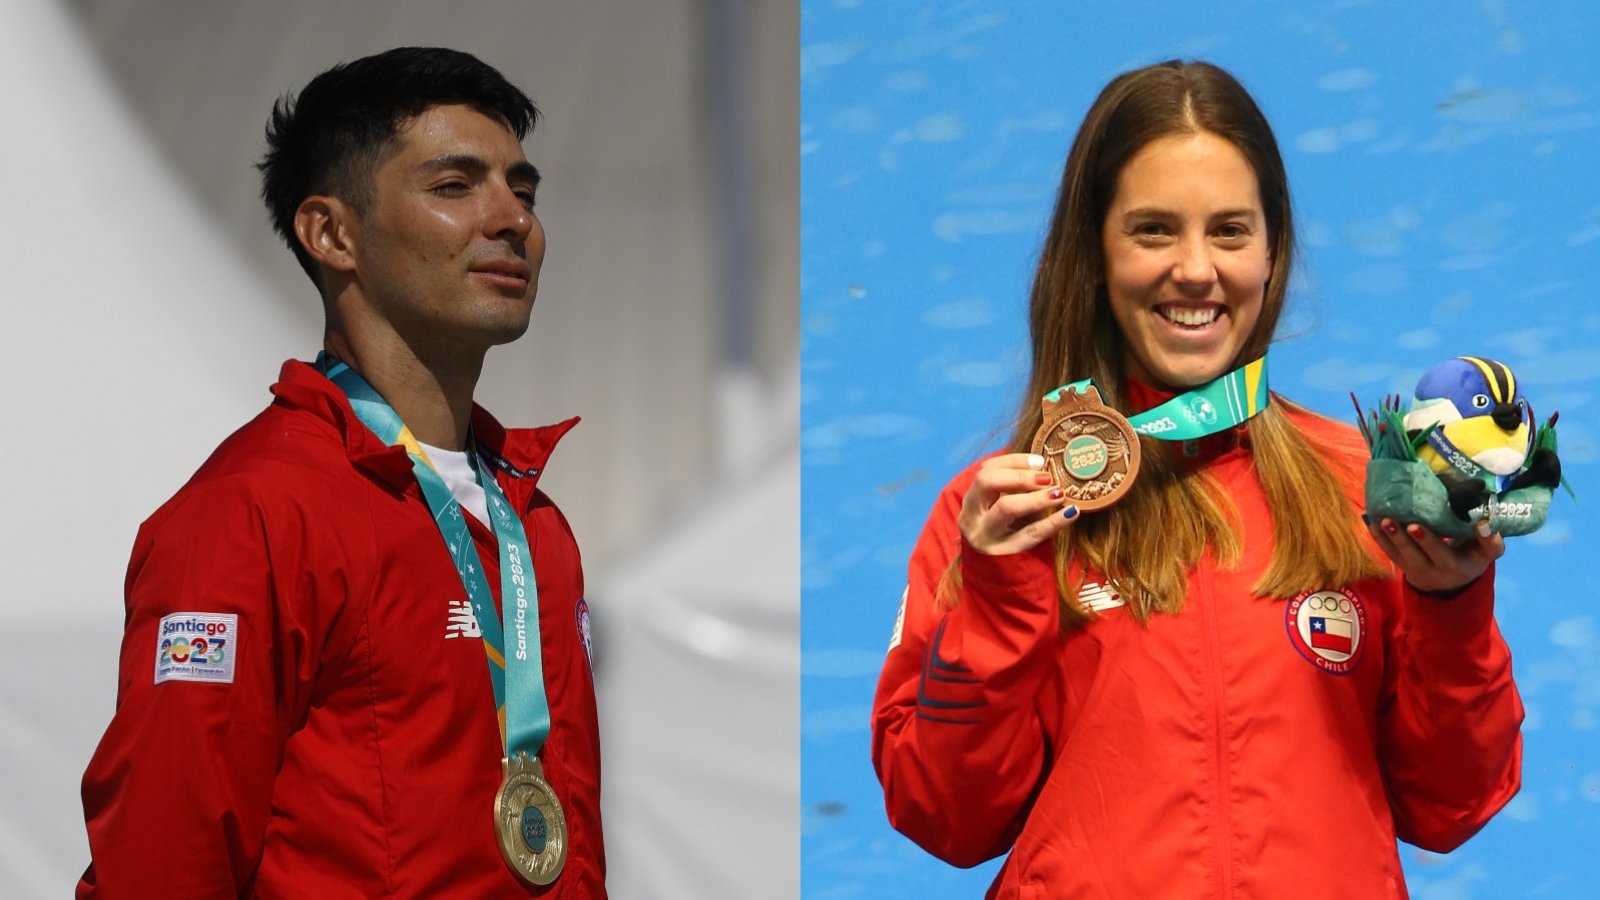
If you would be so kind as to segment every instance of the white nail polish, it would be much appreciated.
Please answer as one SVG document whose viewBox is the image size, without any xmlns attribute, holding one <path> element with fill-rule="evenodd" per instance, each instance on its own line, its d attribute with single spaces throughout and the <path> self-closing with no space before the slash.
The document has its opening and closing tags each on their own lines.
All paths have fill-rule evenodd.
<svg viewBox="0 0 1600 900">
<path fill-rule="evenodd" d="M 1031 468 L 1036 470 L 1044 468 L 1045 460 L 1043 456 L 1036 454 L 1030 454 L 1028 458 L 1028 463 Z"/>
</svg>

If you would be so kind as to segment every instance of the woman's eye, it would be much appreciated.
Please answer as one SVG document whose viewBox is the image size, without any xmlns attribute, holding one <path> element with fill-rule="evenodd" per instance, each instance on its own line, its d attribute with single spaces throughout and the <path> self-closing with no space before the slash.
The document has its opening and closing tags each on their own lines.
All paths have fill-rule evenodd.
<svg viewBox="0 0 1600 900">
<path fill-rule="evenodd" d="M 1138 225 L 1134 229 L 1135 234 L 1142 237 L 1153 237 L 1165 235 L 1167 231 L 1166 227 L 1160 223 L 1150 222 Z"/>
<path fill-rule="evenodd" d="M 1222 225 L 1218 230 L 1218 234 L 1221 238 L 1231 240 L 1240 239 L 1248 236 L 1249 232 L 1245 226 L 1235 223 Z"/>
</svg>

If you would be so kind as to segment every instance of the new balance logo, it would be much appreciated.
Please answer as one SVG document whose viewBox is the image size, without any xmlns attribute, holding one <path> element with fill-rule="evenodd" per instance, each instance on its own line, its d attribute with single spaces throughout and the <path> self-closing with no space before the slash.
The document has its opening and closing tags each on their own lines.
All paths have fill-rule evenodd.
<svg viewBox="0 0 1600 900">
<path fill-rule="evenodd" d="M 468 638 L 481 638 L 481 633 L 478 621 L 468 600 L 455 600 L 450 602 L 445 638 L 450 639 L 461 637 Z"/>
<path fill-rule="evenodd" d="M 1098 612 L 1125 605 L 1125 602 L 1119 592 L 1110 586 L 1091 581 L 1086 581 L 1079 590 L 1078 598 L 1081 603 L 1093 611 Z"/>
</svg>

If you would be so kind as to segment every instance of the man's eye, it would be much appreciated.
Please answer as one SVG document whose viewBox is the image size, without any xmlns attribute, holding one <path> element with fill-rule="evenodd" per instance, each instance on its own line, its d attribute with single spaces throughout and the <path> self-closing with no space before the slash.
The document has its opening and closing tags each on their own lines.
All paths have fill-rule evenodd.
<svg viewBox="0 0 1600 900">
<path fill-rule="evenodd" d="M 535 194 L 531 191 L 518 191 L 517 195 L 525 207 L 531 209 L 535 207 Z"/>
<path fill-rule="evenodd" d="M 434 191 L 438 193 L 453 194 L 461 193 L 468 190 L 468 185 L 464 182 L 456 181 L 452 181 L 435 186 Z"/>
</svg>

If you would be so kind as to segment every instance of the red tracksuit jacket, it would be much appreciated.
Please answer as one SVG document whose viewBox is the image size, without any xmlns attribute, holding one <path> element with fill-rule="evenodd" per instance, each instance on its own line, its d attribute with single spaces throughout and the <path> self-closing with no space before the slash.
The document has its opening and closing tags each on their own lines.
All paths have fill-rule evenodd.
<svg viewBox="0 0 1600 900">
<path fill-rule="evenodd" d="M 1272 556 L 1272 524 L 1247 446 L 1231 446 L 1202 463 L 1235 504 L 1243 521 L 1241 564 L 1222 570 L 1209 555 L 1194 569 L 1184 611 L 1139 625 L 1120 604 L 1114 586 L 1086 587 L 1084 599 L 1102 608 L 1098 619 L 1062 637 L 1050 545 L 1029 553 L 989 557 L 965 547 L 956 520 L 976 465 L 945 488 L 913 553 L 903 617 L 880 678 L 871 747 L 892 825 L 933 854 L 965 867 L 1012 851 L 987 896 L 1003 898 L 1283 898 L 1402 898 L 1406 893 L 1395 838 L 1444 853 L 1466 840 L 1514 795 L 1520 784 L 1520 702 L 1511 678 L 1509 654 L 1492 617 L 1493 570 L 1446 602 L 1418 594 L 1397 577 L 1335 586 L 1295 598 L 1257 598 L 1251 590 Z M 1366 456 L 1353 430 L 1291 407 L 1291 417 L 1316 447 Z M 958 607 L 945 615 L 934 608 L 934 587 L 958 551 L 964 580 Z M 1140 409 L 1165 399 L 1135 386 Z M 1360 508 L 1359 467 L 1349 486 Z"/>
<path fill-rule="evenodd" d="M 541 754 L 547 778 L 563 804 L 571 842 L 564 872 L 550 888 L 530 889 L 514 878 L 499 856 L 491 817 L 503 752 L 483 646 L 452 563 L 402 449 L 386 447 L 357 419 L 339 390 L 305 363 L 286 362 L 271 406 L 224 442 L 183 488 L 141 527 L 130 562 L 116 713 L 84 776 L 83 793 L 92 861 L 77 889 L 77 897 L 495 897 L 604 898 L 605 892 L 599 797 L 599 743 L 579 554 L 567 522 L 535 483 L 555 443 L 577 420 L 534 430 L 504 430 L 480 408 L 472 418 L 475 438 L 505 461 L 496 477 L 508 500 L 522 511 L 536 572 L 544 671 L 553 725 Z M 231 669 L 231 680 L 154 682 L 157 665 L 179 656 Z M 478 555 L 499 603 L 498 554 L 490 532 L 473 520 Z M 162 621 L 183 643 L 162 649 Z"/>
</svg>

